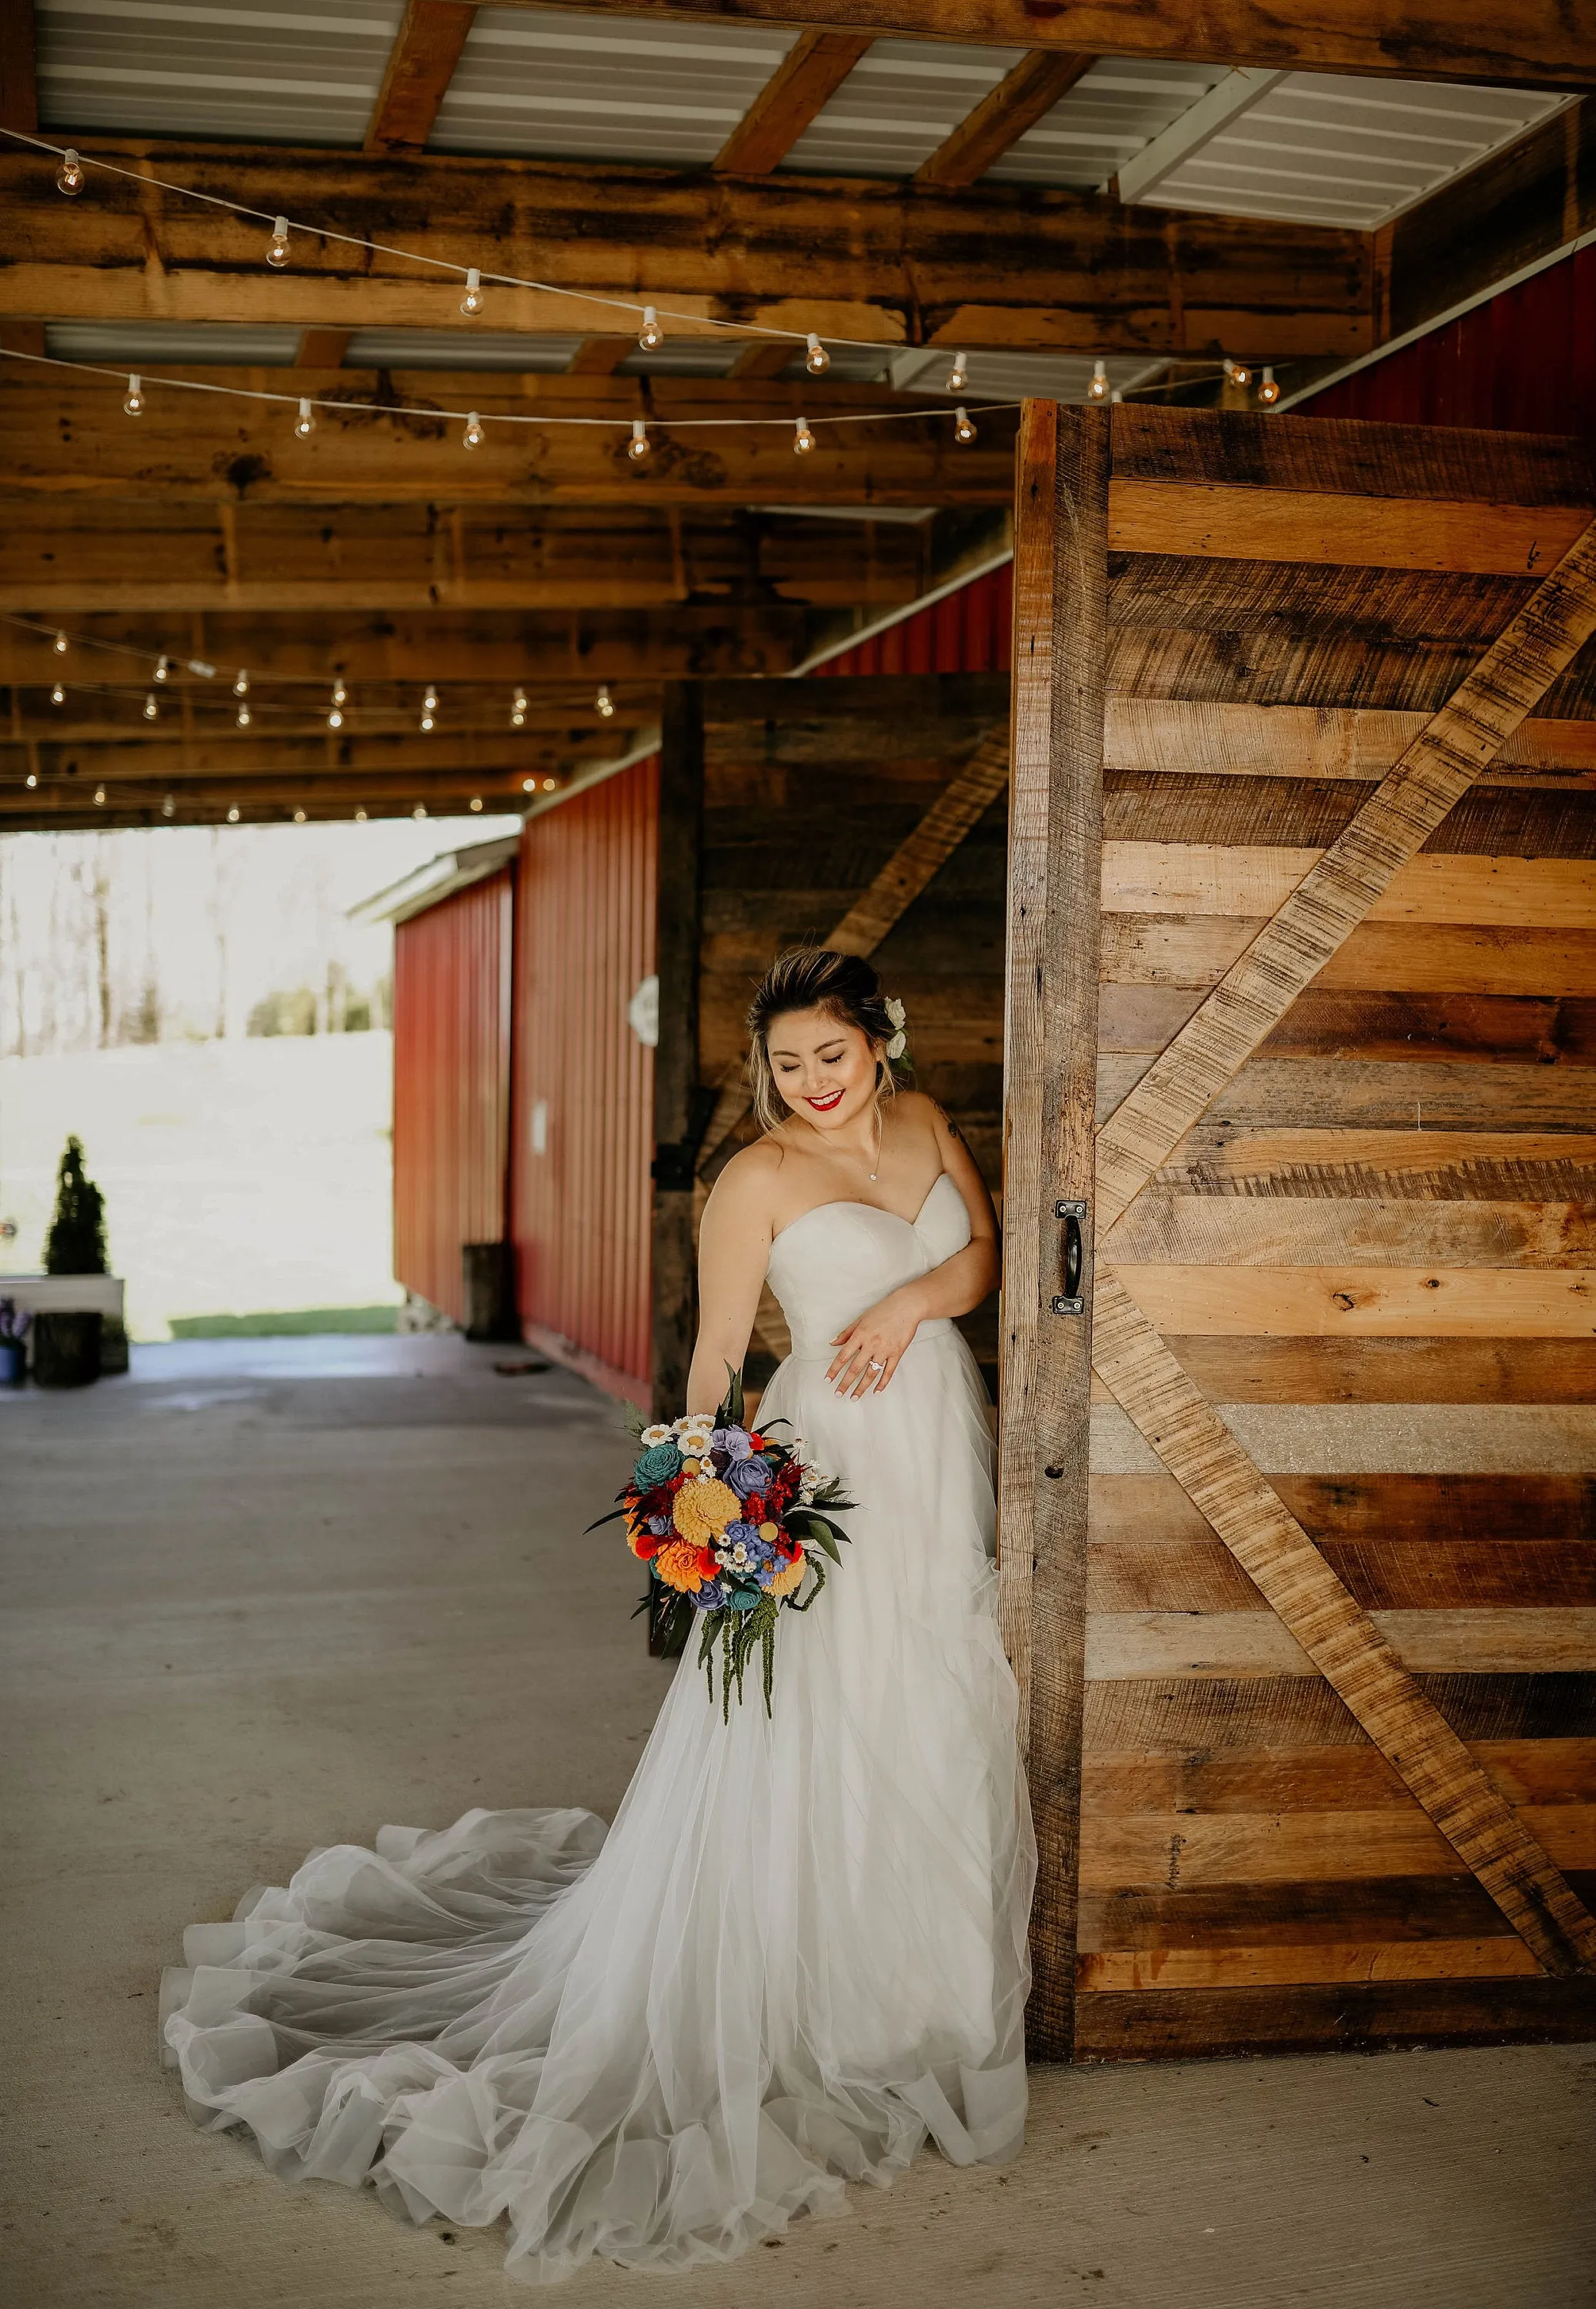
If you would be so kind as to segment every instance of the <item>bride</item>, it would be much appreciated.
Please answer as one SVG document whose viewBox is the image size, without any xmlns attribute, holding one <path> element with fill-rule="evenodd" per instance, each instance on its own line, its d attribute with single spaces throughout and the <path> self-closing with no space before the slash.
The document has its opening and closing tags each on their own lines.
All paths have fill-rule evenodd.
<svg viewBox="0 0 1596 2309">
<path fill-rule="evenodd" d="M 287 1887 L 252 1891 L 230 1924 L 194 1925 L 162 1986 L 162 2038 L 196 2123 L 250 2128 L 272 2171 L 375 2187 L 410 2218 L 484 2226 L 507 2215 L 512 2273 L 548 2282 L 596 2253 L 635 2268 L 726 2260 L 805 2212 L 842 2211 L 846 2180 L 886 2184 L 929 2137 L 953 2163 L 1007 2159 L 1022 2146 L 1026 2092 L 1022 2037 L 1034 1846 L 1016 1746 L 1016 1692 L 994 1621 L 992 1455 L 979 1374 L 953 1319 L 983 1300 L 997 1278 L 996 1218 L 975 1163 L 949 1120 L 926 1096 L 893 1091 L 902 1017 L 864 961 L 810 947 L 781 956 L 752 1005 L 750 1072 L 764 1136 L 728 1165 L 703 1215 L 700 1327 L 686 1408 L 712 1412 L 744 1354 L 766 1275 L 791 1326 L 792 1351 L 763 1395 L 761 1423 L 784 1419 L 853 1500 L 849 1545 L 815 1611 L 781 1625 L 772 1717 L 755 1697 L 724 1721 L 688 1648 L 611 1829 L 581 1810 L 472 1810 L 443 1831 L 386 1826 L 371 1851 L 349 1844 L 313 1851 Z"/>
</svg>

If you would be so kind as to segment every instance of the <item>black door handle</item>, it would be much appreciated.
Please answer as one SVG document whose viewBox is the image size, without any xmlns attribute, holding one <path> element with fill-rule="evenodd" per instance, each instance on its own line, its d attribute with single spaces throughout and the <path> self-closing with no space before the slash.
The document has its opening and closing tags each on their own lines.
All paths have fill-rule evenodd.
<svg viewBox="0 0 1596 2309">
<path fill-rule="evenodd" d="M 1084 1201 L 1060 1201 L 1055 1204 L 1055 1215 L 1064 1223 L 1060 1256 L 1061 1293 L 1052 1298 L 1052 1310 L 1058 1315 L 1081 1316 L 1084 1311 L 1083 1281 L 1085 1249 L 1083 1226 L 1088 1206 Z"/>
</svg>

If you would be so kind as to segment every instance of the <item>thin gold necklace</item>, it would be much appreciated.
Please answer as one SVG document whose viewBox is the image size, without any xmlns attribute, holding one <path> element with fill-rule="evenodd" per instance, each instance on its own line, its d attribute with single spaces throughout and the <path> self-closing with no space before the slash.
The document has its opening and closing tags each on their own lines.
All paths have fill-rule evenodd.
<svg viewBox="0 0 1596 2309">
<path fill-rule="evenodd" d="M 870 1182 L 876 1182 L 884 1143 L 884 1118 L 883 1112 L 878 1104 L 877 1111 L 877 1146 L 876 1159 L 876 1167 L 869 1170 L 868 1176 Z"/>
</svg>

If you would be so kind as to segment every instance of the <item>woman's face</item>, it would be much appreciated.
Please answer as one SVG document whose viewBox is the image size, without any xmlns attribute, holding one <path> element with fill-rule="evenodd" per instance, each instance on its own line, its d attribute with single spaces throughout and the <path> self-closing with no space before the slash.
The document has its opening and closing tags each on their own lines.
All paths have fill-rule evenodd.
<svg viewBox="0 0 1596 2309">
<path fill-rule="evenodd" d="M 770 1024 L 765 1040 L 772 1075 L 780 1094 L 793 1111 L 821 1131 L 835 1131 L 858 1120 L 873 1103 L 876 1090 L 877 1051 L 860 1029 L 817 1008 L 779 1014 Z"/>
</svg>

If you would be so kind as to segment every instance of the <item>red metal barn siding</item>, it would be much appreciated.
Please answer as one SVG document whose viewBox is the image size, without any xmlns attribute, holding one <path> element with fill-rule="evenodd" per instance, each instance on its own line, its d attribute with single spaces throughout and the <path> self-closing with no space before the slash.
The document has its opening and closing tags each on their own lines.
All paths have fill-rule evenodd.
<svg viewBox="0 0 1596 2309">
<path fill-rule="evenodd" d="M 1295 413 L 1399 422 L 1567 434 L 1596 439 L 1596 245 L 1574 254 L 1404 348 L 1297 404 Z"/>
<path fill-rule="evenodd" d="M 460 1322 L 465 1317 L 461 1253 L 462 1243 L 501 1240 L 505 1233 L 510 1068 L 509 1003 L 514 874 L 508 868 L 398 926 L 395 935 L 393 1087 L 394 1266 L 400 1283 Z"/>
<path fill-rule="evenodd" d="M 1005 563 L 810 669 L 815 676 L 840 677 L 865 675 L 1006 671 L 1012 668 L 1012 564 Z"/>
<path fill-rule="evenodd" d="M 650 1259 L 651 1207 L 652 1055 L 627 1025 L 626 1007 L 640 982 L 653 970 L 658 765 L 652 757 L 528 822 L 520 852 L 513 1198 L 522 1321 L 575 1349 L 603 1381 L 646 1401 L 651 1354 Z M 545 1107 L 545 1152 L 534 1151 L 534 1115 Z"/>
</svg>

